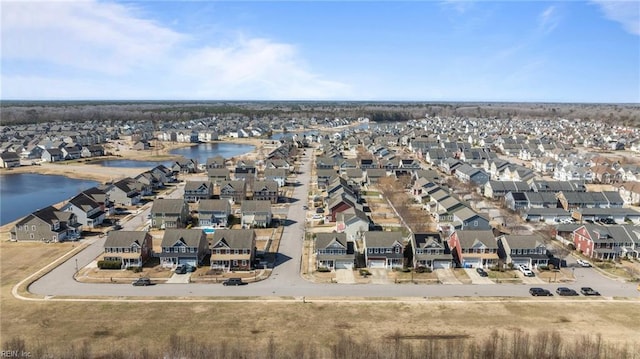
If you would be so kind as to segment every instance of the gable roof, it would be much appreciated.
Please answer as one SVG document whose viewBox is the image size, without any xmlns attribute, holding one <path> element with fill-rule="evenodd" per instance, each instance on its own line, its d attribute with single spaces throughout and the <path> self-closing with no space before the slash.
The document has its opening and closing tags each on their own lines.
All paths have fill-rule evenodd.
<svg viewBox="0 0 640 359">
<path fill-rule="evenodd" d="M 169 247 L 173 246 L 178 242 L 182 242 L 188 247 L 199 247 L 202 241 L 206 242 L 206 238 L 204 232 L 200 229 L 167 229 L 164 233 L 163 238 L 161 243 L 161 247 Z"/>
<path fill-rule="evenodd" d="M 153 213 L 181 213 L 183 209 L 186 204 L 183 199 L 155 199 L 151 211 Z"/>
<path fill-rule="evenodd" d="M 142 248 L 143 245 L 148 232 L 138 231 L 111 231 L 108 235 L 105 241 L 104 246 L 105 248 L 116 247 L 124 248 L 125 247 L 131 247 L 134 243 Z"/>
<path fill-rule="evenodd" d="M 214 233 L 211 248 L 220 247 L 220 244 L 223 244 L 227 247 L 233 249 L 250 249 L 254 246 L 253 241 L 255 237 L 255 232 L 251 229 L 217 229 Z"/>
</svg>

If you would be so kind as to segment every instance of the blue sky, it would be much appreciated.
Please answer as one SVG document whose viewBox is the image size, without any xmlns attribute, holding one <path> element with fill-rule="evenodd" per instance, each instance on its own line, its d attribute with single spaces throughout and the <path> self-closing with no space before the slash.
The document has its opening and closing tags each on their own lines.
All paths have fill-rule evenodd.
<svg viewBox="0 0 640 359">
<path fill-rule="evenodd" d="M 103 100 L 356 100 L 449 101 L 640 102 L 640 1 L 547 2 L 431 1 L 390 2 L 341 1 L 219 2 L 205 1 L 183 2 L 149 1 L 108 2 L 87 0 L 48 2 L 1 2 L 1 99 L 58 100 L 98 99 Z"/>
</svg>

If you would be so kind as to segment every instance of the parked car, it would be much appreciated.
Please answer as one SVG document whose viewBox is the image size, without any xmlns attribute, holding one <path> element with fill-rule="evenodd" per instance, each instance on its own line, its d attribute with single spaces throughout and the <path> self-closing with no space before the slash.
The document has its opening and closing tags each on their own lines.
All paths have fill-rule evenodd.
<svg viewBox="0 0 640 359">
<path fill-rule="evenodd" d="M 529 289 L 529 293 L 533 296 L 553 296 L 553 295 L 549 290 L 542 288 L 536 287 L 534 287 Z"/>
<path fill-rule="evenodd" d="M 138 278 L 132 282 L 132 285 L 135 286 L 147 286 L 151 285 L 151 281 L 150 279 L 145 277 L 140 277 L 142 278 Z"/>
<path fill-rule="evenodd" d="M 528 267 L 523 265 L 519 265 L 518 268 L 518 270 L 522 272 L 524 276 L 530 277 L 534 277 L 535 275 L 533 271 L 528 268 Z"/>
<path fill-rule="evenodd" d="M 596 291 L 590 287 L 582 287 L 580 290 L 581 293 L 586 296 L 600 296 L 600 292 Z"/>
<path fill-rule="evenodd" d="M 559 287 L 556 289 L 556 293 L 561 296 L 578 296 L 579 294 L 574 290 L 567 287 Z"/>
<path fill-rule="evenodd" d="M 591 267 L 591 264 L 587 261 L 581 259 L 577 259 L 577 261 L 576 261 L 579 266 L 586 267 Z"/>
<path fill-rule="evenodd" d="M 314 219 L 321 219 L 325 217 L 321 214 L 316 213 L 317 214 L 315 214 L 311 217 Z"/>
<path fill-rule="evenodd" d="M 186 271 L 190 273 L 196 271 L 197 267 L 187 264 L 185 267 L 186 267 Z"/>
<path fill-rule="evenodd" d="M 307 205 L 303 205 L 303 210 L 308 210 L 309 209 Z"/>
<path fill-rule="evenodd" d="M 477 269 L 476 267 L 476 272 L 482 277 L 488 277 L 488 273 L 482 268 L 478 267 Z"/>
<path fill-rule="evenodd" d="M 248 283 L 243 282 L 241 278 L 230 278 L 221 283 L 225 286 L 237 286 L 246 284 Z"/>
<path fill-rule="evenodd" d="M 178 274 L 186 274 L 187 272 L 187 266 L 183 264 L 179 264 L 176 266 L 175 273 Z"/>
</svg>

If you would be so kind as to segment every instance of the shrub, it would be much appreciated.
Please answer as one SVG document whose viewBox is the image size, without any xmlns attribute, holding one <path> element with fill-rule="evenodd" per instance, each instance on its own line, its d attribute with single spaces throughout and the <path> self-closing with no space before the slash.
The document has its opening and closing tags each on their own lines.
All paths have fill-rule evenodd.
<svg viewBox="0 0 640 359">
<path fill-rule="evenodd" d="M 553 267 L 553 265 L 548 265 L 550 266 L 544 265 L 540 265 L 536 268 L 538 268 L 538 270 L 546 271 Z"/>
<path fill-rule="evenodd" d="M 329 268 L 325 267 L 318 267 L 317 272 L 330 272 L 331 270 Z"/>
<path fill-rule="evenodd" d="M 403 267 L 402 270 L 402 272 L 407 273 L 411 272 L 411 269 L 407 267 Z"/>
<path fill-rule="evenodd" d="M 366 269 L 361 269 L 360 268 L 359 273 L 361 276 L 365 276 L 365 277 L 372 274 Z"/>
<path fill-rule="evenodd" d="M 420 266 L 415 269 L 416 273 L 424 273 L 426 269 L 425 267 L 421 266 Z"/>
<path fill-rule="evenodd" d="M 97 265 L 99 269 L 121 269 L 121 262 L 119 261 L 114 261 L 100 260 L 102 261 L 98 261 Z"/>
</svg>

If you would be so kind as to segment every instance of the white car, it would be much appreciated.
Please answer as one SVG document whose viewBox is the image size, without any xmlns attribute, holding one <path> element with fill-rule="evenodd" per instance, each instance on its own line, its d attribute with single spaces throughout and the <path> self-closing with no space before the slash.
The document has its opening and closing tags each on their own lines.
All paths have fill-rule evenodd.
<svg viewBox="0 0 640 359">
<path fill-rule="evenodd" d="M 316 213 L 317 214 L 315 214 L 311 217 L 314 219 L 321 219 L 325 217 L 321 214 Z"/>
<path fill-rule="evenodd" d="M 577 264 L 583 267 L 591 267 L 591 264 L 587 261 L 581 259 L 577 259 L 577 261 L 575 262 L 579 263 Z"/>
<path fill-rule="evenodd" d="M 523 265 L 519 265 L 518 268 L 523 274 L 525 276 L 530 277 L 534 277 L 535 275 L 528 267 Z"/>
</svg>

